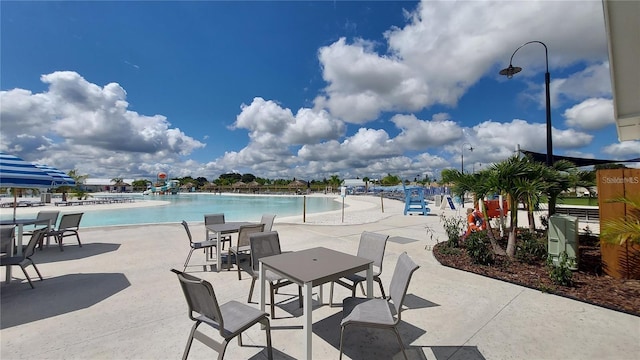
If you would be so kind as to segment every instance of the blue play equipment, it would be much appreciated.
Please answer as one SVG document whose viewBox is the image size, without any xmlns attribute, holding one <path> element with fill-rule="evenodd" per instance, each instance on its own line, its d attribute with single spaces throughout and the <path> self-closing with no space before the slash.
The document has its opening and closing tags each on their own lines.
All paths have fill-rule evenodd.
<svg viewBox="0 0 640 360">
<path fill-rule="evenodd" d="M 430 207 L 427 207 L 427 203 L 425 199 L 425 187 L 405 187 L 403 184 L 403 188 L 405 193 L 405 204 L 404 215 L 410 212 L 413 213 L 419 213 L 423 215 L 427 215 L 430 211 Z"/>
</svg>

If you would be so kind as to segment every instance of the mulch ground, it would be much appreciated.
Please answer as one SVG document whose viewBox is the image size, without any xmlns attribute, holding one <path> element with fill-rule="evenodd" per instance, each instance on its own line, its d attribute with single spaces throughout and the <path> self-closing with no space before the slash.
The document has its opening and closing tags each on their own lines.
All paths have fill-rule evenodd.
<svg viewBox="0 0 640 360">
<path fill-rule="evenodd" d="M 446 243 L 439 243 L 433 249 L 433 254 L 442 265 L 509 282 L 550 293 L 637 316 L 640 316 L 640 280 L 623 280 L 615 279 L 603 273 L 601 264 L 600 247 L 597 241 L 590 241 L 586 239 L 579 242 L 580 260 L 578 270 L 573 272 L 573 283 L 570 287 L 554 284 L 549 275 L 549 271 L 544 261 L 534 264 L 529 264 L 515 260 L 510 260 L 503 256 L 495 256 L 495 263 L 489 266 L 474 264 L 463 248 L 458 255 L 440 252 Z"/>
</svg>

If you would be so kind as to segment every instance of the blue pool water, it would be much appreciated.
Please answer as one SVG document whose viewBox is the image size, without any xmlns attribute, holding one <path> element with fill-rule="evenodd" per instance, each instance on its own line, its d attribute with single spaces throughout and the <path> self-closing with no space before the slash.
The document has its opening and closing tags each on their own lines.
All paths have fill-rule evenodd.
<svg viewBox="0 0 640 360">
<path fill-rule="evenodd" d="M 200 194 L 179 194 L 153 197 L 147 196 L 135 199 L 170 201 L 169 205 L 124 209 L 90 211 L 85 212 L 82 219 L 82 227 L 89 227 L 157 223 L 179 222 L 183 220 L 190 222 L 203 222 L 204 214 L 215 213 L 225 213 L 225 221 L 259 221 L 263 213 L 277 214 L 277 217 L 298 216 L 302 217 L 303 209 L 303 196 L 243 196 Z M 337 210 L 341 208 L 340 202 L 324 197 L 306 197 L 306 213 L 313 213 Z M 77 211 L 82 211 L 82 207 L 76 207 Z"/>
</svg>

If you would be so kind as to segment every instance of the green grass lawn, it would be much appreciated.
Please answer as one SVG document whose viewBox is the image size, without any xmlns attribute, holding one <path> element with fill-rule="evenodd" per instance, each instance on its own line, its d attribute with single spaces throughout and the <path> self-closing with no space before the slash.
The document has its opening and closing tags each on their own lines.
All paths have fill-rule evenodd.
<svg viewBox="0 0 640 360">
<path fill-rule="evenodd" d="M 598 199 L 593 197 L 559 197 L 557 203 L 559 205 L 570 205 L 591 206 L 598 206 Z M 546 202 L 546 197 L 545 200 Z"/>
</svg>

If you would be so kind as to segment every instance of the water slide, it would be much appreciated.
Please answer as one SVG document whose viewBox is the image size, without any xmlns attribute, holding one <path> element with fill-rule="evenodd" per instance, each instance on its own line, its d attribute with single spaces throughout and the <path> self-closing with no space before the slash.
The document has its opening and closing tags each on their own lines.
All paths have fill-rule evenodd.
<svg viewBox="0 0 640 360">
<path fill-rule="evenodd" d="M 175 180 L 171 180 L 163 184 L 156 184 L 156 186 L 150 186 L 148 190 L 143 193 L 147 195 L 152 194 L 177 194 L 179 191 L 179 181 Z"/>
</svg>

